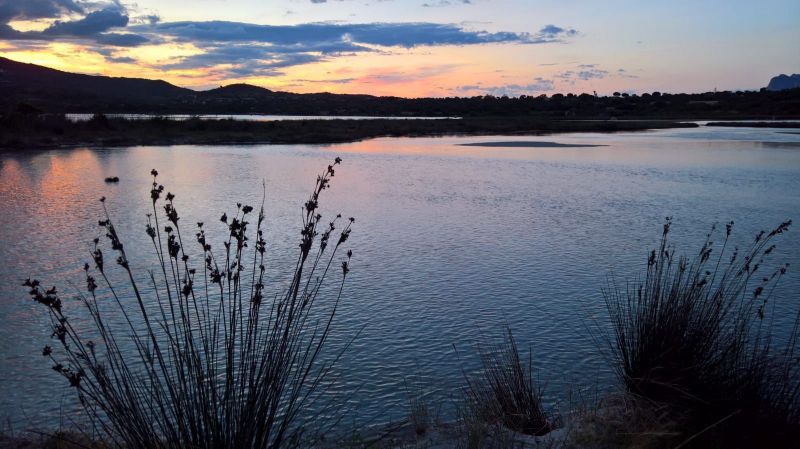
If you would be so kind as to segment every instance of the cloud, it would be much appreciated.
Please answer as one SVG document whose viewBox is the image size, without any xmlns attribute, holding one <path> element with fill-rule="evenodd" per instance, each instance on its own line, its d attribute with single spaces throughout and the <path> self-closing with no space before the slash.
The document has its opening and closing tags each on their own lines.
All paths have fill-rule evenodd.
<svg viewBox="0 0 800 449">
<path fill-rule="evenodd" d="M 0 22 L 6 24 L 12 20 L 33 20 L 59 17 L 64 14 L 71 13 L 83 13 L 84 9 L 79 3 L 72 0 L 0 0 Z"/>
<path fill-rule="evenodd" d="M 210 42 L 251 42 L 290 45 L 326 42 L 352 42 L 369 45 L 410 48 L 420 46 L 453 45 L 471 45 L 491 43 L 510 43 L 533 44 L 559 41 L 570 34 L 569 30 L 558 33 L 549 32 L 529 33 L 473 31 L 462 28 L 456 25 L 420 22 L 408 23 L 369 23 L 365 24 L 313 23 L 294 25 L 261 25 L 237 22 L 214 21 L 202 22 L 183 21 L 156 24 L 151 26 L 139 25 L 130 28 L 139 33 L 154 33 L 181 41 L 197 43 Z"/>
<path fill-rule="evenodd" d="M 601 68 L 598 64 L 576 64 L 574 69 L 561 72 L 554 75 L 555 78 L 564 82 L 570 85 L 575 85 L 577 82 L 603 79 L 612 77 L 621 78 L 638 78 L 638 76 L 631 74 L 626 70 L 622 68 L 616 70 L 612 72 Z"/>
<path fill-rule="evenodd" d="M 157 23 L 161 21 L 161 17 L 157 14 L 146 14 L 144 15 L 136 18 L 136 23 L 148 23 L 152 25 Z"/>
<path fill-rule="evenodd" d="M 232 66 L 216 72 L 220 75 L 243 77 L 248 76 L 272 76 L 281 74 L 281 69 L 326 60 L 338 55 L 372 51 L 369 48 L 346 42 L 315 43 L 313 44 L 279 45 L 244 43 L 213 45 L 203 48 L 204 52 L 186 57 L 176 62 L 161 66 L 164 70 L 177 69 L 198 69 L 223 65 Z"/>
<path fill-rule="evenodd" d="M 299 83 L 298 86 L 302 85 L 302 83 L 321 84 L 348 84 L 358 79 L 354 78 L 345 78 L 323 79 L 293 79 L 294 83 Z"/>
<path fill-rule="evenodd" d="M 622 68 L 618 69 L 616 75 L 622 78 L 628 78 L 630 79 L 639 78 L 639 76 L 631 74 L 626 70 Z"/>
<path fill-rule="evenodd" d="M 473 85 L 464 85 L 452 90 L 454 94 L 461 95 L 467 94 L 476 95 L 486 95 L 499 96 L 518 97 L 522 95 L 533 95 L 554 90 L 554 84 L 552 80 L 547 79 L 540 77 L 535 77 L 531 83 L 525 84 L 510 84 L 498 86 L 485 86 L 480 83 Z"/>
<path fill-rule="evenodd" d="M 187 21 L 163 22 L 159 16 L 150 11 L 134 10 L 132 14 L 120 0 L 0 0 L 0 39 L 20 42 L 36 42 L 69 41 L 83 44 L 88 50 L 100 53 L 107 48 L 133 47 L 149 43 L 171 43 L 190 44 L 203 52 L 173 61 L 159 67 L 163 69 L 207 69 L 230 75 L 243 76 L 275 74 L 286 68 L 353 54 L 385 52 L 394 49 L 410 49 L 419 47 L 500 44 L 530 45 L 563 42 L 579 33 L 573 29 L 548 24 L 536 32 L 487 31 L 477 28 L 480 24 L 465 25 L 418 22 L 383 23 L 344 23 L 322 22 L 291 25 L 269 25 L 224 21 Z M 42 31 L 19 31 L 10 26 L 14 20 L 33 20 L 50 19 L 50 24 Z M 472 0 L 431 0 L 435 4 L 469 4 Z M 111 62 L 131 62 L 127 59 L 105 56 Z M 320 3 L 326 0 L 311 0 Z"/>
<path fill-rule="evenodd" d="M 582 64 L 577 66 L 577 70 L 569 70 L 553 75 L 557 78 L 563 80 L 573 86 L 578 81 L 586 81 L 596 79 L 602 79 L 609 76 L 609 72 L 603 69 L 597 68 L 595 64 Z"/>
<path fill-rule="evenodd" d="M 21 39 L 22 33 L 14 29 L 6 24 L 0 24 L 0 39 Z"/>
<path fill-rule="evenodd" d="M 262 25 L 237 22 L 215 21 L 201 22 L 184 21 L 128 26 L 136 35 L 153 36 L 172 41 L 190 43 L 202 49 L 203 53 L 186 57 L 163 68 L 182 69 L 211 67 L 219 65 L 232 65 L 237 67 L 225 69 L 225 73 L 238 75 L 275 74 L 288 67 L 326 60 L 337 56 L 383 51 L 387 48 L 413 48 L 425 46 L 463 45 L 476 45 L 496 43 L 539 44 L 562 41 L 563 37 L 571 35 L 569 30 L 557 31 L 546 27 L 537 33 L 491 32 L 466 29 L 456 25 L 420 22 L 408 23 L 377 23 L 355 24 L 331 23 L 313 23 L 294 25 Z"/>
<path fill-rule="evenodd" d="M 282 52 L 278 51 L 268 46 L 234 45 L 212 48 L 203 53 L 187 57 L 177 62 L 165 65 L 160 68 L 167 70 L 174 69 L 191 69 L 211 67 L 222 65 L 229 65 L 230 67 L 223 69 L 224 74 L 233 75 L 240 77 L 257 75 L 264 76 L 280 74 L 280 69 L 319 61 L 326 58 L 323 54 Z"/>
<path fill-rule="evenodd" d="M 539 34 L 545 36 L 553 38 L 564 37 L 570 37 L 575 36 L 578 34 L 577 30 L 570 28 L 564 28 L 549 24 L 540 29 Z"/>
<path fill-rule="evenodd" d="M 0 37 L 11 40 L 50 41 L 65 39 L 81 39 L 102 45 L 127 47 L 139 45 L 149 41 L 147 37 L 130 33 L 107 32 L 113 29 L 125 29 L 130 21 L 126 8 L 120 3 L 114 0 L 102 2 L 78 2 L 71 0 L 0 0 Z M 46 19 L 56 19 L 52 24 L 42 31 L 21 32 L 11 27 L 8 22 L 23 19 L 27 20 Z M 71 13 L 81 13 L 84 17 L 74 20 L 61 20 L 61 18 Z M 157 22 L 157 16 L 149 16 L 147 22 L 153 24 Z"/>
<path fill-rule="evenodd" d="M 421 5 L 423 7 L 443 7 L 455 5 L 469 5 L 473 4 L 471 0 L 440 0 L 430 3 L 426 2 Z"/>
<path fill-rule="evenodd" d="M 576 75 L 580 80 L 600 79 L 604 78 L 608 75 L 608 71 L 599 69 L 591 69 L 578 71 Z"/>
<path fill-rule="evenodd" d="M 123 63 L 132 64 L 137 62 L 138 61 L 134 58 L 130 57 L 108 57 L 106 59 L 112 62 L 117 63 Z"/>
<path fill-rule="evenodd" d="M 118 8 L 114 7 L 111 7 L 91 12 L 81 19 L 67 22 L 57 21 L 41 33 L 48 35 L 61 35 L 82 37 L 91 36 L 107 31 L 112 28 L 126 27 L 130 18 Z"/>
<path fill-rule="evenodd" d="M 94 41 L 100 44 L 123 47 L 134 47 L 151 41 L 148 38 L 140 35 L 128 33 L 104 33 L 93 36 Z"/>
<path fill-rule="evenodd" d="M 102 49 L 97 52 L 102 55 L 107 61 L 117 63 L 135 63 L 136 59 L 131 57 L 123 56 L 117 56 L 113 50 L 107 49 Z"/>
</svg>

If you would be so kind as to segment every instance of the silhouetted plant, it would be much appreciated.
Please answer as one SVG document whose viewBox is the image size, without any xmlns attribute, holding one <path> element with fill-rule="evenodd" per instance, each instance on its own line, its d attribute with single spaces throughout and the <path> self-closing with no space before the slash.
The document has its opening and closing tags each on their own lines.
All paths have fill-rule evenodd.
<svg viewBox="0 0 800 449">
<path fill-rule="evenodd" d="M 527 368 L 523 364 L 516 343 L 509 328 L 504 344 L 492 351 L 481 349 L 482 370 L 475 376 L 467 376 L 467 406 L 473 408 L 473 416 L 480 416 L 487 424 L 499 424 L 514 431 L 530 435 L 543 435 L 549 433 L 554 428 L 554 416 L 546 410 L 543 404 L 543 389 L 533 377 L 532 357 L 529 357 Z"/>
<path fill-rule="evenodd" d="M 768 311 L 773 310 L 772 293 L 789 266 L 783 265 L 762 275 L 769 256 L 775 249 L 773 239 L 788 230 L 791 221 L 784 222 L 770 232 L 760 232 L 750 247 L 743 251 L 736 248 L 726 253 L 734 222 L 727 223 L 720 253 L 712 258 L 714 229 L 708 235 L 695 259 L 678 258 L 668 240 L 671 223 L 669 217 L 664 226 L 660 246 L 649 254 L 644 279 L 629 285 L 624 292 L 613 286 L 603 291 L 613 330 L 608 342 L 620 377 L 629 391 L 654 401 L 669 404 L 682 415 L 694 442 L 705 441 L 711 435 L 726 442 L 721 447 L 787 447 L 785 443 L 800 438 L 800 364 L 795 350 L 798 333 L 797 321 L 787 340 L 780 349 L 773 346 L 772 320 L 765 321 Z"/>
<path fill-rule="evenodd" d="M 340 248 L 348 239 L 354 219 L 347 219 L 339 235 L 334 235 L 340 215 L 325 225 L 318 211 L 320 195 L 329 186 L 338 158 L 317 178 L 316 185 L 304 208 L 299 252 L 289 284 L 272 297 L 266 293 L 264 219 L 263 201 L 256 220 L 255 233 L 250 232 L 253 206 L 238 204 L 234 214 L 221 216 L 229 231 L 221 252 L 216 252 L 207 240 L 203 223 L 198 223 L 194 241 L 203 257 L 200 266 L 192 266 L 173 193 L 165 193 L 154 169 L 151 196 L 153 212 L 148 215 L 146 230 L 159 263 L 149 274 L 149 286 L 141 285 L 134 275 L 126 249 L 104 204 L 105 218 L 99 222 L 111 247 L 111 258 L 98 239 L 94 240 L 93 265 L 84 264 L 86 291 L 78 296 L 91 318 L 89 324 L 71 319 L 55 287 L 46 290 L 37 279 L 24 282 L 33 300 L 48 307 L 54 338 L 59 340 L 62 352 L 46 346 L 42 353 L 53 362 L 53 369 L 69 381 L 94 425 L 119 447 L 136 448 L 278 448 L 298 446 L 319 412 L 332 412 L 317 400 L 339 354 L 323 355 L 353 254 L 348 251 L 337 268 L 333 266 Z M 330 268 L 341 270 L 341 281 L 323 310 L 315 306 Z M 126 280 L 124 289 L 111 280 L 120 274 Z M 122 327 L 112 321 L 122 319 Z"/>
</svg>

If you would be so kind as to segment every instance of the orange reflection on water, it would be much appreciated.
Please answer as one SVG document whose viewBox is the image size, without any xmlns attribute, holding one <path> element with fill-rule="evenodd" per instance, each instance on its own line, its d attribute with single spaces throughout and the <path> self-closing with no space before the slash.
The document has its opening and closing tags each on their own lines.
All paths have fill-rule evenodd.
<svg viewBox="0 0 800 449">
<path fill-rule="evenodd" d="M 81 149 L 62 153 L 50 153 L 46 156 L 49 164 L 49 169 L 43 172 L 42 177 L 39 181 L 39 196 L 42 201 L 42 205 L 46 205 L 49 213 L 63 214 L 76 205 L 76 199 L 84 198 L 90 189 L 93 190 L 95 184 L 88 182 L 89 174 L 102 172 L 96 153 L 87 149 Z"/>
<path fill-rule="evenodd" d="M 398 153 L 407 154 L 431 154 L 431 147 L 423 144 L 432 139 L 430 138 L 414 138 L 413 140 L 392 138 L 376 138 L 340 145 L 335 145 L 330 147 L 332 151 L 339 152 L 357 153 L 368 154 L 394 154 Z"/>
<path fill-rule="evenodd" d="M 2 166 L 0 166 L 0 193 L 3 199 L 9 199 L 11 194 L 16 190 L 21 189 L 30 189 L 31 180 L 29 175 L 23 169 L 20 163 L 16 159 L 6 158 L 2 162 Z"/>
</svg>

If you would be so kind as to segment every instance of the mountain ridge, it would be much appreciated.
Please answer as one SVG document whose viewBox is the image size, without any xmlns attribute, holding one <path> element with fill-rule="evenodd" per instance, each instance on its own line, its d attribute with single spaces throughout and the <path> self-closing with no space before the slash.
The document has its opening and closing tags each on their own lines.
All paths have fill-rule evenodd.
<svg viewBox="0 0 800 449">
<path fill-rule="evenodd" d="M 422 116 L 451 117 L 482 116 L 528 116 L 551 119 L 609 119 L 618 118 L 713 119 L 800 117 L 800 89 L 754 92 L 713 92 L 690 94 L 644 93 L 640 95 L 617 94 L 611 97 L 600 97 L 588 94 L 555 94 L 548 96 L 495 97 L 491 96 L 425 98 L 409 98 L 360 94 L 310 93 L 305 94 L 276 91 L 248 84 L 235 83 L 208 90 L 196 90 L 177 86 L 162 80 L 71 73 L 0 57 L 0 111 L 15 111 L 20 105 L 50 113 L 136 113 L 161 115 L 168 114 L 238 114 L 364 116 Z"/>
</svg>

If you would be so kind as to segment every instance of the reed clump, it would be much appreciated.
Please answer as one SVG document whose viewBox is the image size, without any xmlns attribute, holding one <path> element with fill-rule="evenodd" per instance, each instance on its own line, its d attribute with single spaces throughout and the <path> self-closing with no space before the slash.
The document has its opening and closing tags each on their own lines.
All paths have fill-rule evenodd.
<svg viewBox="0 0 800 449">
<path fill-rule="evenodd" d="M 555 423 L 555 416 L 546 410 L 543 400 L 543 388 L 533 376 L 532 356 L 528 358 L 527 367 L 523 362 L 516 343 L 510 330 L 507 330 L 505 342 L 495 350 L 480 350 L 482 370 L 475 376 L 467 376 L 466 401 L 473 414 L 486 423 L 493 425 L 497 424 L 513 431 L 528 435 L 542 436 L 553 430 Z"/>
<path fill-rule="evenodd" d="M 84 266 L 85 286 L 77 296 L 87 319 L 73 319 L 76 313 L 55 287 L 47 289 L 36 278 L 25 281 L 31 298 L 47 307 L 56 348 L 46 345 L 42 353 L 74 389 L 93 428 L 115 448 L 286 448 L 309 444 L 309 432 L 323 414 L 331 415 L 335 404 L 319 399 L 342 348 L 330 355 L 327 344 L 350 265 L 351 251 L 343 253 L 354 219 L 324 221 L 319 211 L 320 194 L 328 188 L 341 159 L 337 158 L 319 177 L 304 207 L 298 254 L 288 281 L 280 288 L 267 283 L 264 202 L 259 209 L 238 203 L 230 216 L 224 213 L 220 219 L 229 229 L 221 247 L 212 247 L 202 222 L 196 225 L 193 238 L 187 238 L 187 227 L 179 215 L 175 196 L 162 186 L 154 169 L 151 192 L 152 214 L 148 214 L 145 230 L 158 262 L 143 282 L 135 275 L 127 250 L 103 201 L 104 218 L 98 223 L 106 238 L 94 240 L 92 261 Z M 323 288 L 327 278 L 339 271 L 335 287 Z"/>
<path fill-rule="evenodd" d="M 721 249 L 712 242 L 716 231 L 709 233 L 698 254 L 694 258 L 678 257 L 669 242 L 671 220 L 667 218 L 659 247 L 649 254 L 645 276 L 621 290 L 612 285 L 604 293 L 612 327 L 608 341 L 614 364 L 627 390 L 638 397 L 669 406 L 673 417 L 681 423 L 683 438 L 680 447 L 791 447 L 800 437 L 800 365 L 796 351 L 798 320 L 787 338 L 775 338 L 772 325 L 775 309 L 772 294 L 789 264 L 775 265 L 769 260 L 775 249 L 774 240 L 789 229 L 791 221 L 784 222 L 771 231 L 758 233 L 750 246 L 742 250 L 728 246 L 734 222 L 726 223 Z"/>
</svg>

